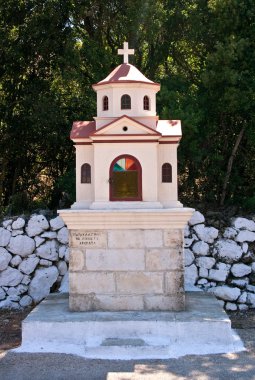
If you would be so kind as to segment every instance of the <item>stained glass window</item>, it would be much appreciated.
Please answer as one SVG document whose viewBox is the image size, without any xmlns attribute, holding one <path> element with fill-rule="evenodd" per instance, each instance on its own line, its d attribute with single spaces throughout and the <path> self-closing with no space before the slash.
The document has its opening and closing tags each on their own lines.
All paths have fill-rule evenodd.
<svg viewBox="0 0 255 380">
<path fill-rule="evenodd" d="M 87 163 L 86 163 L 81 166 L 81 183 L 91 183 L 91 166 Z"/>
<path fill-rule="evenodd" d="M 148 96 L 144 96 L 143 103 L 144 101 L 144 110 L 150 110 L 150 106 L 149 97 Z"/>
<path fill-rule="evenodd" d="M 114 165 L 113 171 L 116 172 L 128 171 L 133 170 L 137 170 L 137 166 L 135 161 L 131 158 L 121 158 L 121 159 L 117 161 Z"/>
<path fill-rule="evenodd" d="M 167 163 L 164 163 L 162 166 L 162 182 L 165 183 L 171 183 L 172 181 L 172 168 L 171 164 Z"/>
<path fill-rule="evenodd" d="M 131 97 L 128 95 L 126 94 L 122 96 L 121 99 L 121 109 L 131 109 Z"/>
</svg>

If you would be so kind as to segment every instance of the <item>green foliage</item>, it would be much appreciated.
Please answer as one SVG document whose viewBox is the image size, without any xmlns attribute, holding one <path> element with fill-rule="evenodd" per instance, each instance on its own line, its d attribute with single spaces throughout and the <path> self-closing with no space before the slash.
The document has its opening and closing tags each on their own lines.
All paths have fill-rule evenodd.
<svg viewBox="0 0 255 380">
<path fill-rule="evenodd" d="M 255 192 L 255 130 L 254 126 L 255 68 L 255 4 L 253 0 L 111 0 L 107 1 L 97 0 L 0 0 L 0 209 L 11 203 L 16 210 L 27 203 L 20 194 L 26 193 L 30 202 L 43 202 L 55 209 L 66 192 L 72 202 L 75 198 L 74 172 L 70 169 L 74 160 L 74 150 L 68 137 L 73 120 L 90 120 L 96 113 L 96 97 L 90 85 L 102 79 L 121 61 L 116 52 L 126 39 L 137 52 L 130 60 L 152 80 L 161 81 L 161 91 L 158 96 L 158 113 L 161 118 L 182 119 L 183 137 L 179 150 L 180 195 L 183 201 L 190 204 L 198 201 L 252 204 Z M 244 127 L 244 132 L 239 143 L 238 136 Z"/>
</svg>

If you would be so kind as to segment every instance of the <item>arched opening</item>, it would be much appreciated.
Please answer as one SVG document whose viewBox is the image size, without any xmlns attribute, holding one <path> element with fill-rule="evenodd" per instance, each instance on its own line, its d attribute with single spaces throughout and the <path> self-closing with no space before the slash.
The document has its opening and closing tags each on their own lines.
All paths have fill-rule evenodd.
<svg viewBox="0 0 255 380">
<path fill-rule="evenodd" d="M 146 96 L 148 95 L 144 96 L 143 102 L 143 106 L 144 110 L 150 110 L 150 101 L 148 96 Z"/>
<path fill-rule="evenodd" d="M 122 155 L 115 158 L 110 167 L 109 188 L 110 197 L 110 201 L 142 201 L 142 169 L 140 164 L 138 160 L 134 157 L 130 155 Z"/>
<path fill-rule="evenodd" d="M 103 98 L 103 111 L 105 111 L 109 109 L 109 105 L 108 98 L 109 97 L 105 96 Z"/>
<path fill-rule="evenodd" d="M 121 109 L 131 109 L 131 97 L 129 95 L 125 94 L 121 97 Z"/>
<path fill-rule="evenodd" d="M 87 163 L 86 163 L 81 166 L 81 183 L 91 183 L 91 166 Z"/>
<path fill-rule="evenodd" d="M 162 166 L 162 183 L 171 183 L 172 181 L 172 167 L 170 163 L 164 163 Z"/>
</svg>

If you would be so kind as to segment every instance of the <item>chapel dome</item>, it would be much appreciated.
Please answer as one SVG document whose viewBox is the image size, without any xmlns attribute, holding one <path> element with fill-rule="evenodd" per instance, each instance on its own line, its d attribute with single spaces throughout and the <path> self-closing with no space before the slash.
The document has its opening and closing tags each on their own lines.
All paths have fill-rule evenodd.
<svg viewBox="0 0 255 380">
<path fill-rule="evenodd" d="M 141 83 L 154 85 L 159 86 L 159 84 L 152 81 L 147 78 L 134 66 L 128 63 L 123 63 L 117 67 L 104 79 L 97 83 L 93 85 L 93 88 L 98 86 L 107 84 L 126 83 Z"/>
</svg>

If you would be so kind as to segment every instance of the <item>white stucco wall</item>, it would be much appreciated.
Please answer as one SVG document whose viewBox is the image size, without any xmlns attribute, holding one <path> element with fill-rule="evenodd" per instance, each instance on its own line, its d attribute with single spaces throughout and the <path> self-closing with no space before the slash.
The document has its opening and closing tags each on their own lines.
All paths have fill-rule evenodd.
<svg viewBox="0 0 255 380">
<path fill-rule="evenodd" d="M 165 207 L 169 206 L 169 207 L 173 206 L 173 202 L 178 201 L 178 196 L 177 173 L 177 150 L 178 144 L 159 144 L 158 153 L 158 192 L 159 200 Z M 170 163 L 172 167 L 172 183 L 162 183 L 162 165 L 165 163 Z"/>
<path fill-rule="evenodd" d="M 157 180 L 158 176 L 157 167 L 157 143 L 124 143 L 115 144 L 111 143 L 105 143 L 95 144 L 94 149 L 94 164 L 97 169 L 97 174 L 95 177 L 95 201 L 102 202 L 109 201 L 109 172 L 112 161 L 117 157 L 124 154 L 131 155 L 138 159 L 142 167 L 142 201 L 157 201 Z"/>
<path fill-rule="evenodd" d="M 97 117 L 112 117 L 113 114 L 115 117 L 119 117 L 125 114 L 132 117 L 137 115 L 142 116 L 156 116 L 156 94 L 157 90 L 152 86 L 144 84 L 134 84 L 129 83 L 122 85 L 115 85 L 114 89 L 110 86 L 105 86 L 97 89 Z M 122 110 L 121 107 L 121 98 L 125 93 L 131 97 L 131 110 L 126 109 Z M 150 110 L 143 110 L 143 99 L 146 94 L 150 100 Z M 107 111 L 103 111 L 103 97 L 108 95 L 108 102 L 109 108 Z"/>
<path fill-rule="evenodd" d="M 94 201 L 94 160 L 93 145 L 75 145 L 76 151 L 76 200 L 77 202 L 81 201 L 85 201 L 89 204 Z M 84 163 L 88 163 L 91 167 L 91 184 L 85 183 L 81 183 L 81 167 Z"/>
</svg>

